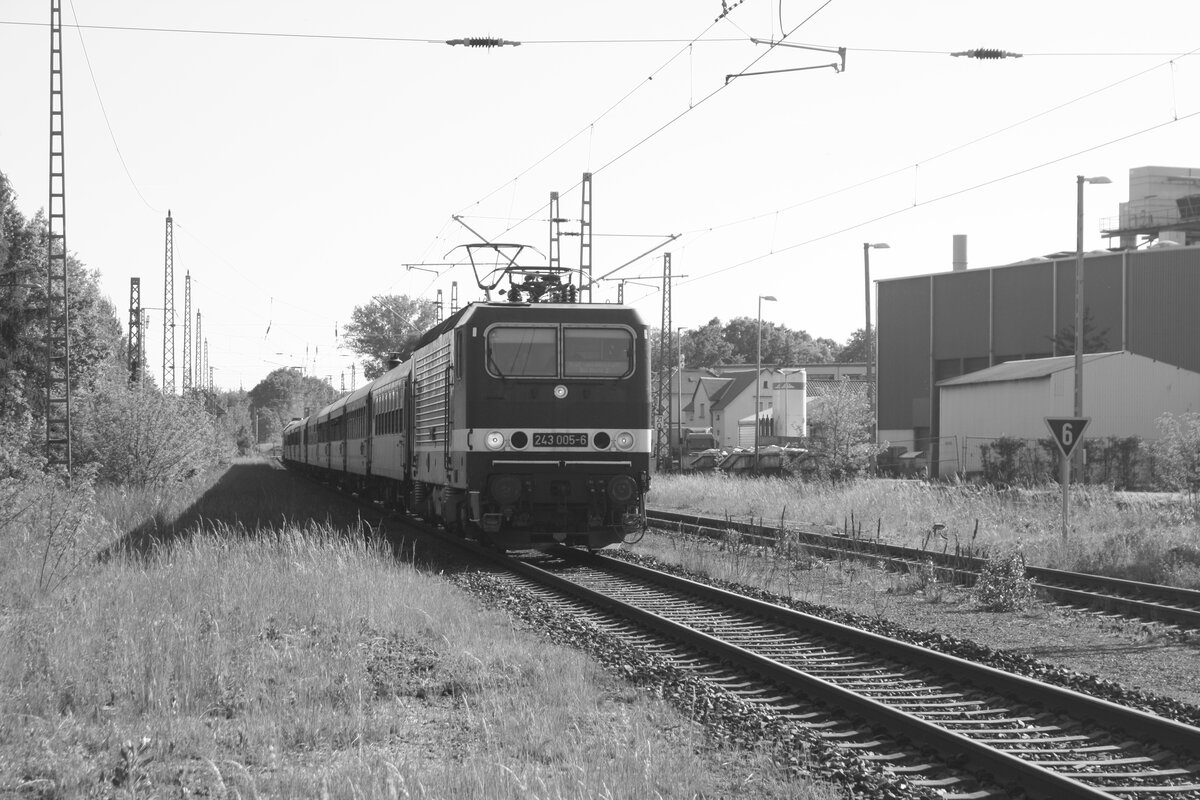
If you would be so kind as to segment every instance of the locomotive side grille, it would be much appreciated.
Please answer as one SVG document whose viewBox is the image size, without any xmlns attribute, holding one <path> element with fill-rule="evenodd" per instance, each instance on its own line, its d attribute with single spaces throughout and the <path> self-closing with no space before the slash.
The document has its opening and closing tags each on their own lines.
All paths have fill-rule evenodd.
<svg viewBox="0 0 1200 800">
<path fill-rule="evenodd" d="M 414 354 L 414 433 L 416 442 L 422 444 L 439 440 L 444 441 L 448 434 L 447 407 L 449 367 L 451 354 L 450 337 L 445 337 L 439 342 Z"/>
</svg>

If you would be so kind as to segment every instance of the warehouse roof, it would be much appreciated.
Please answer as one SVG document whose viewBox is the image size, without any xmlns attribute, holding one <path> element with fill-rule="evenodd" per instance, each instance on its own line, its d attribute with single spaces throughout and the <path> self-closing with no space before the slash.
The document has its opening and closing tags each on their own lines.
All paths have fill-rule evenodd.
<svg viewBox="0 0 1200 800">
<path fill-rule="evenodd" d="M 1074 355 L 1055 357 L 1009 361 L 998 365 L 964 375 L 936 382 L 938 386 L 951 386 L 1037 379 L 1044 378 L 1061 371 L 1074 369 Z M 1102 353 L 1084 354 L 1083 359 L 1085 363 L 1123 354 L 1124 350 Z"/>
</svg>

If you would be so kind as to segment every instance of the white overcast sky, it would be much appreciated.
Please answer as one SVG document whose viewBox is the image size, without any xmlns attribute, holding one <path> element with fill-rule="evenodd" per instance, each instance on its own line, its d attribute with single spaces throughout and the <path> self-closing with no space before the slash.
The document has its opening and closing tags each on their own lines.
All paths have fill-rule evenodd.
<svg viewBox="0 0 1200 800">
<path fill-rule="evenodd" d="M 124 323 L 131 275 L 141 277 L 143 306 L 163 307 L 164 224 L 168 208 L 175 218 L 176 347 L 182 349 L 183 274 L 190 271 L 217 386 L 249 389 L 275 367 L 301 365 L 338 385 L 353 361 L 336 336 L 356 305 L 389 293 L 431 298 L 457 281 L 460 306 L 482 297 L 469 266 L 406 271 L 404 264 L 463 260 L 459 245 L 478 240 L 454 215 L 491 240 L 525 243 L 547 253 L 549 192 L 559 190 L 565 231 L 578 228 L 581 173 L 593 172 L 594 276 L 605 274 L 676 233 L 678 240 L 613 276 L 632 278 L 625 295 L 653 326 L 661 323 L 661 291 L 650 286 L 669 250 L 675 275 L 673 321 L 675 327 L 756 315 L 761 294 L 763 319 L 843 342 L 864 323 L 862 242 L 888 242 L 892 249 L 871 251 L 873 279 L 950 270 L 952 235 L 967 234 L 971 267 L 1002 264 L 1075 247 L 1075 175 L 1108 175 L 1114 185 L 1086 187 L 1085 248 L 1105 246 L 1098 230 L 1128 196 L 1128 171 L 1145 164 L 1200 168 L 1200 4 L 1192 0 L 1012 0 L 984 3 L 956 0 L 745 0 L 719 22 L 721 0 L 341 2 L 306 0 L 63 0 L 68 247 L 97 270 Z M 7 0 L 0 10 L 0 161 L 27 216 L 47 205 L 49 1 Z M 846 72 L 821 69 L 724 80 L 727 74 L 833 63 L 831 53 L 753 44 L 779 37 L 792 43 L 848 49 Z M 163 312 L 151 311 L 147 348 L 153 373 L 161 380 Z M 521 41 L 523 46 L 486 50 L 446 46 L 445 40 L 474 35 Z M 977 61 L 948 54 L 983 46 L 1024 54 L 1020 59 Z M 618 284 L 611 279 L 596 286 L 594 300 L 615 302 Z M 563 238 L 563 264 L 578 264 L 578 238 Z"/>
</svg>

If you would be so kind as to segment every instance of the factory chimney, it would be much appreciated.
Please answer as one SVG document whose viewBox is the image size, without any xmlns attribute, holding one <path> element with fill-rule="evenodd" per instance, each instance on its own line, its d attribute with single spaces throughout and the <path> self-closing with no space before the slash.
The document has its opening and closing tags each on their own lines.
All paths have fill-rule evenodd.
<svg viewBox="0 0 1200 800">
<path fill-rule="evenodd" d="M 952 270 L 956 272 L 967 270 L 967 236 L 964 234 L 954 234 L 953 241 Z"/>
</svg>

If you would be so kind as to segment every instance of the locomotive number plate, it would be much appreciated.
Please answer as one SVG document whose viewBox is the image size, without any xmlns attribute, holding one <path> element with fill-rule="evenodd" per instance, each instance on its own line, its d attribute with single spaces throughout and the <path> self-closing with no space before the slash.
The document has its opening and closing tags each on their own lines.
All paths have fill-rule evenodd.
<svg viewBox="0 0 1200 800">
<path fill-rule="evenodd" d="M 551 433 L 544 432 L 533 434 L 533 447 L 588 447 L 589 439 L 588 434 L 584 432 L 572 433 Z"/>
</svg>

